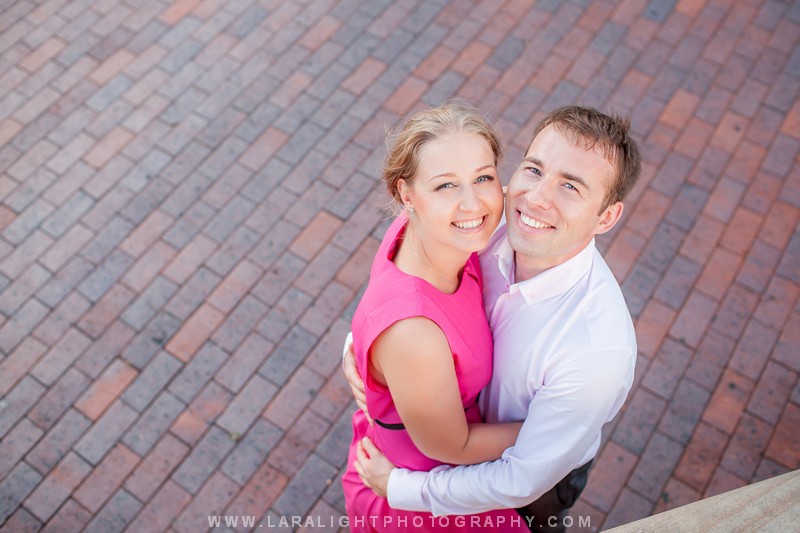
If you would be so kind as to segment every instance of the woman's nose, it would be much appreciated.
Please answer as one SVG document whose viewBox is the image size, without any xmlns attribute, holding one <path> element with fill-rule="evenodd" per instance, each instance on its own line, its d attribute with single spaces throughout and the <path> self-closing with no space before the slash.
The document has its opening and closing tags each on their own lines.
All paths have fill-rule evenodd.
<svg viewBox="0 0 800 533">
<path fill-rule="evenodd" d="M 461 196 L 460 207 L 462 210 L 468 212 L 478 210 L 480 202 L 479 201 L 476 192 L 470 187 L 465 187 Z"/>
</svg>

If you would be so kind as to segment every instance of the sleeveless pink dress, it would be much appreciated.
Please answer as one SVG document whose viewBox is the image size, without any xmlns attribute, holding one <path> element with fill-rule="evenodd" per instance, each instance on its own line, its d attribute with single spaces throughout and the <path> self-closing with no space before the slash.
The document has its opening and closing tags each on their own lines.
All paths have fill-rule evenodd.
<svg viewBox="0 0 800 533">
<path fill-rule="evenodd" d="M 371 379 L 367 370 L 369 349 L 378 336 L 393 323 L 406 318 L 422 316 L 434 321 L 444 332 L 453 354 L 462 402 L 469 423 L 482 422 L 476 399 L 480 391 L 490 380 L 492 369 L 492 339 L 482 302 L 482 280 L 477 255 L 473 254 L 465 266 L 460 284 L 455 294 L 444 294 L 422 279 L 405 274 L 394 265 L 392 260 L 405 229 L 408 217 L 402 214 L 389 227 L 373 262 L 368 286 L 353 317 L 352 328 L 357 366 L 366 386 L 367 406 L 376 424 L 370 427 L 361 409 L 353 414 L 353 435 L 348 460 L 348 467 L 343 477 L 343 487 L 351 532 L 400 531 L 528 531 L 524 520 L 513 510 L 507 509 L 472 515 L 457 520 L 453 517 L 434 517 L 429 513 L 415 512 L 391 509 L 386 498 L 378 496 L 363 484 L 352 465 L 356 458 L 357 444 L 366 434 L 394 465 L 413 470 L 427 471 L 443 463 L 423 455 L 416 447 L 402 424 L 388 389 Z"/>
</svg>

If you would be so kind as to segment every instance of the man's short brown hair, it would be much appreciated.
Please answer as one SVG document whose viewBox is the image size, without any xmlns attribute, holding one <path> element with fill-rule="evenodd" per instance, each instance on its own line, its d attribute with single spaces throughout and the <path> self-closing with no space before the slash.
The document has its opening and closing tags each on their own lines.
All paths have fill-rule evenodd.
<svg viewBox="0 0 800 533">
<path fill-rule="evenodd" d="M 534 131 L 533 138 L 549 125 L 553 126 L 572 140 L 588 149 L 599 147 L 608 161 L 616 168 L 616 176 L 605 196 L 600 213 L 614 203 L 623 201 L 638 179 L 641 171 L 641 164 L 638 146 L 629 134 L 630 120 L 616 115 L 608 115 L 590 107 L 578 106 L 568 106 L 554 109 L 542 119 Z"/>
</svg>

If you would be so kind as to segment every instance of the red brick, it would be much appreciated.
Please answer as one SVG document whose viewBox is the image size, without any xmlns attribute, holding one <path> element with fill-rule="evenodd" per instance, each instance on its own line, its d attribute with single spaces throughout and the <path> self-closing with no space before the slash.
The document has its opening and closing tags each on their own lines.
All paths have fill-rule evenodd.
<svg viewBox="0 0 800 533">
<path fill-rule="evenodd" d="M 368 57 L 341 83 L 341 87 L 357 95 L 361 95 L 387 68 L 386 63 L 372 57 Z"/>
<path fill-rule="evenodd" d="M 650 237 L 661 223 L 670 205 L 671 199 L 666 195 L 652 189 L 648 189 L 642 196 L 630 217 L 636 220 L 635 230 L 646 237 Z"/>
<path fill-rule="evenodd" d="M 27 337 L 16 349 L 4 358 L 0 363 L 0 395 L 5 396 L 14 386 L 19 381 L 47 350 L 47 346 L 36 339 L 32 337 Z"/>
<path fill-rule="evenodd" d="M 603 528 L 611 528 L 638 520 L 649 516 L 654 503 L 646 499 L 626 487 L 622 491 L 616 503 L 609 513 L 603 524 Z"/>
<path fill-rule="evenodd" d="M 29 419 L 42 428 L 48 428 L 54 424 L 88 385 L 89 382 L 85 375 L 70 367 L 60 379 L 49 387 L 47 392 L 28 414 Z"/>
<path fill-rule="evenodd" d="M 692 118 L 687 127 L 683 130 L 674 147 L 675 151 L 694 159 L 699 158 L 713 130 L 713 126 L 700 119 Z"/>
<path fill-rule="evenodd" d="M 74 498 L 93 513 L 96 513 L 110 496 L 115 493 L 123 481 L 139 461 L 140 457 L 120 443 L 106 457 L 101 464 L 96 467 L 81 486 L 74 494 Z"/>
<path fill-rule="evenodd" d="M 29 421 L 23 418 L 3 439 L 0 443 L 0 479 L 4 478 L 14 467 L 30 450 L 43 434 L 44 432 Z"/>
<path fill-rule="evenodd" d="M 419 65 L 413 73 L 420 78 L 427 81 L 432 82 L 439 78 L 448 68 L 452 63 L 458 54 L 450 48 L 443 44 L 441 44 L 431 52 Z"/>
<path fill-rule="evenodd" d="M 720 245 L 738 254 L 743 255 L 749 249 L 759 230 L 763 219 L 761 216 L 741 207 L 735 211 L 733 216 L 729 222 L 721 240 Z"/>
<path fill-rule="evenodd" d="M 656 299 L 651 299 L 647 305 L 635 324 L 638 351 L 650 359 L 656 354 L 673 322 L 676 315 L 676 311 L 664 305 Z"/>
<path fill-rule="evenodd" d="M 800 218 L 800 209 L 778 200 L 766 215 L 759 237 L 769 244 L 778 249 L 784 249 L 789 241 Z"/>
<path fill-rule="evenodd" d="M 781 329 L 791 313 L 800 292 L 800 287 L 780 277 L 774 277 L 770 279 L 769 284 L 762 296 L 758 306 L 755 311 L 754 317 L 766 324 L 772 325 L 775 329 Z"/>
<path fill-rule="evenodd" d="M 301 468 L 319 441 L 331 427 L 327 421 L 314 413 L 307 410 L 297 419 L 294 425 L 285 435 L 283 439 L 268 457 L 268 464 L 287 476 L 291 477 Z"/>
<path fill-rule="evenodd" d="M 169 262 L 176 253 L 175 249 L 159 240 L 145 252 L 141 256 L 130 268 L 123 277 L 122 281 L 127 285 L 138 292 L 142 292 L 158 274 Z"/>
<path fill-rule="evenodd" d="M 700 265 L 705 264 L 717 244 L 717 242 L 725 229 L 725 225 L 716 219 L 701 214 L 694 226 L 684 240 L 679 252 Z"/>
<path fill-rule="evenodd" d="M 771 458 L 791 470 L 797 469 L 800 465 L 800 442 L 796 437 L 796 433 L 800 423 L 800 407 L 792 403 L 788 403 L 776 427 L 769 445 L 766 452 L 767 457 Z"/>
<path fill-rule="evenodd" d="M 747 129 L 748 123 L 746 118 L 732 112 L 726 112 L 719 123 L 710 141 L 711 144 L 729 152 L 733 152 L 743 137 Z"/>
<path fill-rule="evenodd" d="M 618 281 L 622 281 L 627 277 L 645 246 L 646 239 L 638 233 L 626 227 L 620 229 L 609 248 L 604 254 L 604 258 L 614 274 Z"/>
<path fill-rule="evenodd" d="M 754 386 L 752 381 L 727 369 L 723 374 L 720 382 L 711 398 L 702 418 L 704 422 L 709 423 L 729 435 L 732 434 L 749 399 Z"/>
<path fill-rule="evenodd" d="M 174 0 L 166 10 L 162 13 L 159 18 L 166 23 L 170 25 L 175 25 L 190 13 L 197 8 L 201 2 L 198 0 Z"/>
<path fill-rule="evenodd" d="M 65 503 L 41 531 L 44 533 L 58 533 L 64 531 L 84 531 L 85 526 L 92 519 L 92 514 L 90 513 L 72 499 Z"/>
<path fill-rule="evenodd" d="M 715 472 L 704 494 L 704 498 L 706 498 L 734 490 L 747 485 L 747 481 L 744 480 L 722 468 L 718 468 Z"/>
<path fill-rule="evenodd" d="M 786 116 L 782 125 L 781 130 L 782 134 L 790 135 L 796 137 L 800 137 L 800 100 L 797 100 Z"/>
<path fill-rule="evenodd" d="M 729 471 L 746 480 L 750 480 L 754 475 L 765 450 L 772 432 L 772 427 L 752 416 L 745 414 L 742 418 L 723 456 L 720 464 Z"/>
<path fill-rule="evenodd" d="M 187 454 L 190 448 L 169 434 L 165 434 L 158 442 L 145 458 L 135 469 L 125 483 L 125 488 L 142 501 L 147 501 L 183 459 Z"/>
<path fill-rule="evenodd" d="M 24 503 L 25 507 L 39 519 L 46 522 L 69 496 L 74 489 L 89 473 L 92 468 L 75 453 L 69 452 L 64 459 L 43 481 Z"/>
<path fill-rule="evenodd" d="M 254 421 L 262 412 L 278 390 L 276 386 L 256 374 L 230 403 L 225 411 L 219 418 L 216 423 L 232 435 L 243 435 Z M 282 391 L 286 391 L 289 384 L 287 384 Z M 314 391 L 309 391 L 310 395 Z"/>
<path fill-rule="evenodd" d="M 756 305 L 758 297 L 754 292 L 735 283 L 730 289 L 725 299 L 719 308 L 716 315 L 711 326 L 733 338 L 739 338 L 741 335 Z"/>
<path fill-rule="evenodd" d="M 170 429 L 171 432 L 188 444 L 192 445 L 197 442 L 208 427 L 208 423 L 195 413 L 188 411 L 183 411 L 176 419 Z"/>
<path fill-rule="evenodd" d="M 131 133 L 121 127 L 116 127 L 106 135 L 84 156 L 83 160 L 95 168 L 100 169 L 123 149 L 133 137 Z"/>
<path fill-rule="evenodd" d="M 215 473 L 203 487 L 194 497 L 183 513 L 177 518 L 173 525 L 174 529 L 180 533 L 185 532 L 189 533 L 198 531 L 208 527 L 207 516 L 220 514 L 237 493 L 239 488 L 235 483 L 221 473 Z"/>
<path fill-rule="evenodd" d="M 323 380 L 319 375 L 301 366 L 283 387 L 264 413 L 265 418 L 273 422 L 279 427 L 287 430 L 305 408 L 322 386 Z"/>
<path fill-rule="evenodd" d="M 304 71 L 297 70 L 287 77 L 283 84 L 277 90 L 273 91 L 268 100 L 278 106 L 286 108 L 290 106 L 297 96 L 306 90 L 312 82 L 312 77 Z"/>
<path fill-rule="evenodd" d="M 253 170 L 258 170 L 282 147 L 289 137 L 286 133 L 272 127 L 269 127 L 257 140 L 253 142 L 246 152 L 241 156 L 240 161 L 243 165 Z"/>
<path fill-rule="evenodd" d="M 618 495 L 623 488 L 638 459 L 638 456 L 610 441 L 598 457 L 592 470 L 585 490 L 581 497 L 594 506 L 606 512 L 610 511 Z"/>
<path fill-rule="evenodd" d="M 303 45 L 313 51 L 316 50 L 336 32 L 341 25 L 341 21 L 329 15 L 325 15 L 311 28 L 306 31 L 304 36 L 299 40 L 299 44 Z"/>
<path fill-rule="evenodd" d="M 258 470 L 248 483 L 244 486 L 235 499 L 226 510 L 226 514 L 240 516 L 244 515 L 262 517 L 284 489 L 288 481 L 287 477 L 265 463 Z"/>
<path fill-rule="evenodd" d="M 453 62 L 450 68 L 454 71 L 469 76 L 474 73 L 476 69 L 480 67 L 493 52 L 492 48 L 480 41 L 472 41 L 461 51 Z"/>
<path fill-rule="evenodd" d="M 678 89 L 673 95 L 659 117 L 660 121 L 679 130 L 683 129 L 694 115 L 700 101 L 699 97 L 682 89 Z"/>
<path fill-rule="evenodd" d="M 99 86 L 102 86 L 106 84 L 136 58 L 134 54 L 124 48 L 117 51 L 96 68 L 88 77 L 93 82 Z"/>
<path fill-rule="evenodd" d="M 388 110 L 398 115 L 406 115 L 420 99 L 424 93 L 428 88 L 428 84 L 424 81 L 415 77 L 408 77 L 387 99 L 384 103 L 384 107 Z"/>
<path fill-rule="evenodd" d="M 309 224 L 294 240 L 290 248 L 293 253 L 309 261 L 328 241 L 331 237 L 341 227 L 342 223 L 338 218 L 330 215 L 324 211 L 320 211 Z"/>
<path fill-rule="evenodd" d="M 378 247 L 379 243 L 375 238 L 367 238 L 359 247 L 347 262 L 342 267 L 338 272 L 335 279 L 351 289 L 356 290 L 363 286 L 368 278 L 371 265 Z"/>
<path fill-rule="evenodd" d="M 202 234 L 198 234 L 191 242 L 182 248 L 163 272 L 166 277 L 178 283 L 184 283 L 188 278 L 192 276 L 217 247 L 217 243 Z"/>
<path fill-rule="evenodd" d="M 791 394 L 797 380 L 797 373 L 773 362 L 769 362 L 766 367 L 758 382 L 748 407 L 748 412 L 755 414 L 772 424 L 776 424 L 785 405 L 789 402 Z"/>
<path fill-rule="evenodd" d="M 663 489 L 683 452 L 683 445 L 656 431 L 648 444 L 631 476 L 628 486 L 632 489 L 637 491 L 651 501 L 656 501 L 661 497 Z"/>
<path fill-rule="evenodd" d="M 203 343 L 211 336 L 218 325 L 222 322 L 224 315 L 209 305 L 205 304 L 187 320 L 166 346 L 166 350 L 180 359 L 185 362 L 190 360 Z"/>
<path fill-rule="evenodd" d="M 121 285 L 115 285 L 106 293 L 78 323 L 79 328 L 96 339 L 110 323 L 114 321 L 117 317 L 128 305 L 133 299 L 135 294 L 125 287 Z"/>
<path fill-rule="evenodd" d="M 128 254 L 133 257 L 138 257 L 152 247 L 153 243 L 174 223 L 174 219 L 160 210 L 155 210 L 127 237 L 122 242 L 119 247 Z"/>
<path fill-rule="evenodd" d="M 155 496 L 144 508 L 128 528 L 127 531 L 134 532 L 167 531 L 174 518 L 191 500 L 191 495 L 171 480 L 167 481 Z"/>
<path fill-rule="evenodd" d="M 234 269 L 217 287 L 209 297 L 207 301 L 217 309 L 226 313 L 231 311 L 248 292 L 263 274 L 263 270 L 250 261 L 244 260 L 237 265 Z"/>
<path fill-rule="evenodd" d="M 717 247 L 710 258 L 697 282 L 698 289 L 719 301 L 722 299 L 736 276 L 742 262 L 741 254 L 733 253 L 725 249 Z"/>
<path fill-rule="evenodd" d="M 741 374 L 748 377 L 754 381 L 758 380 L 771 351 L 777 340 L 779 331 L 756 320 L 751 320 L 743 333 L 739 344 L 729 366 Z"/>
<path fill-rule="evenodd" d="M 725 169 L 724 174 L 734 179 L 745 185 L 752 182 L 751 190 L 755 190 L 754 187 L 759 187 L 758 182 L 762 179 L 761 175 L 766 173 L 760 172 L 761 165 L 764 159 L 766 152 L 766 148 L 746 140 L 740 144 L 738 149 L 733 154 Z M 750 206 L 749 204 L 755 204 L 754 200 L 759 200 L 749 197 L 750 190 L 743 200 L 743 205 L 749 207 L 760 214 L 761 210 Z"/>
<path fill-rule="evenodd" d="M 75 404 L 76 408 L 93 420 L 97 419 L 100 415 L 122 392 L 136 377 L 139 373 L 133 368 L 117 358 L 94 382 Z"/>
<path fill-rule="evenodd" d="M 670 331 L 671 336 L 694 347 L 698 346 L 706 330 L 714 318 L 718 305 L 716 301 L 696 291 L 692 291 L 686 303 L 683 308 L 679 313 Z"/>
<path fill-rule="evenodd" d="M 677 479 L 673 477 L 667 483 L 662 493 L 653 510 L 653 514 L 655 514 L 695 502 L 700 500 L 701 496 L 700 492 L 694 489 Z"/>
<path fill-rule="evenodd" d="M 64 42 L 58 38 L 52 37 L 41 44 L 40 46 L 19 62 L 19 66 L 31 73 L 36 71 L 49 60 L 57 56 L 66 46 Z"/>
<path fill-rule="evenodd" d="M 726 177 L 722 177 L 719 181 L 708 201 L 703 211 L 704 213 L 714 217 L 719 220 L 727 223 L 730 219 L 740 201 L 745 189 L 745 186 Z"/>
<path fill-rule="evenodd" d="M 692 439 L 686 448 L 684 454 L 674 472 L 674 476 L 699 492 L 703 492 L 710 480 L 727 443 L 727 437 L 711 426 L 701 423 L 697 428 Z"/>
</svg>

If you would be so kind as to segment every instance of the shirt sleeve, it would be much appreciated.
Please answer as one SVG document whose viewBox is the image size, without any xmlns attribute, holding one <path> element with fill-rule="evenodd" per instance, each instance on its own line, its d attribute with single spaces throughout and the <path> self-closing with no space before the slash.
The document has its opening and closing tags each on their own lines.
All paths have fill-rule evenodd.
<svg viewBox="0 0 800 533">
<path fill-rule="evenodd" d="M 632 383 L 635 356 L 628 349 L 594 353 L 589 358 L 578 358 L 554 371 L 549 384 L 536 391 L 515 445 L 505 451 L 499 460 L 473 465 L 448 468 L 439 467 L 429 472 L 412 472 L 396 468 L 390 475 L 388 486 L 388 498 L 391 508 L 431 512 L 435 515 L 468 514 L 503 508 L 518 508 L 534 501 L 551 488 L 573 469 L 579 467 L 599 438 L 603 424 L 614 416 L 621 406 Z"/>
</svg>

